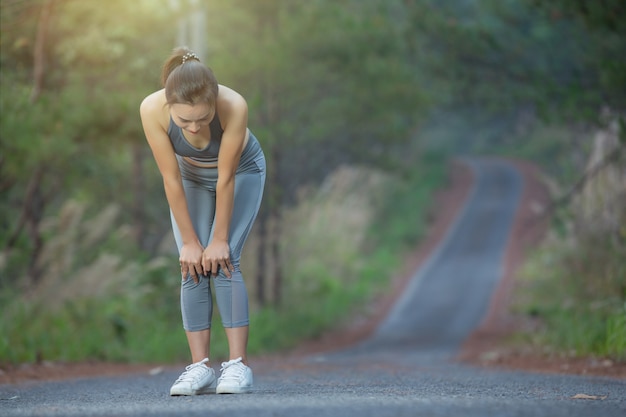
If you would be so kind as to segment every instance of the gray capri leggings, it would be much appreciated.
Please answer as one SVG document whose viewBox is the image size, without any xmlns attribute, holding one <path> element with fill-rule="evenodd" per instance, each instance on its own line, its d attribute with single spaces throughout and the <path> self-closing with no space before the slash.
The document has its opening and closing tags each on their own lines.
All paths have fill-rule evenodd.
<svg viewBox="0 0 626 417">
<path fill-rule="evenodd" d="M 240 261 L 242 250 L 258 212 L 263 194 L 266 172 L 265 158 L 256 138 L 250 133 L 248 143 L 243 151 L 235 177 L 234 203 L 229 235 L 230 257 L 234 270 L 231 274 L 231 278 L 227 278 L 221 270 L 214 279 L 215 295 L 223 326 L 227 328 L 247 326 L 249 323 L 248 298 L 246 287 L 240 269 Z M 212 238 L 215 208 L 217 168 L 197 168 L 178 157 L 189 213 L 197 235 L 202 245 L 206 247 Z M 188 331 L 208 330 L 211 326 L 213 308 L 210 277 L 201 275 L 197 285 L 190 276 L 181 282 L 181 310 L 184 329 Z M 173 230 L 179 252 L 182 247 L 182 237 L 172 214 L 171 216 Z"/>
</svg>

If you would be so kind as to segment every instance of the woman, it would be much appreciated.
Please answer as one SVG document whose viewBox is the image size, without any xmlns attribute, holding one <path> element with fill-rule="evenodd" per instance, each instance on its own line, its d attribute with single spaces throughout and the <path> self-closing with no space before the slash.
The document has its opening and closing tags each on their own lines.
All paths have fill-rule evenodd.
<svg viewBox="0 0 626 417">
<path fill-rule="evenodd" d="M 218 84 L 212 71 L 189 49 L 181 47 L 175 49 L 163 66 L 162 81 L 164 88 L 146 97 L 141 104 L 140 113 L 145 134 L 163 179 L 166 196 L 170 209 L 173 230 L 178 248 L 182 280 L 181 287 L 181 306 L 183 325 L 193 361 L 171 387 L 170 395 L 194 395 L 212 392 L 223 393 L 244 393 L 252 390 L 253 377 L 247 359 L 248 326 L 249 322 L 247 293 L 240 269 L 240 255 L 260 206 L 265 180 L 265 158 L 257 140 L 247 127 L 247 104 L 243 97 L 232 89 Z M 228 341 L 230 361 L 222 363 L 222 373 L 218 379 L 209 362 L 212 311 L 211 278 L 214 286 L 216 299 Z"/>
</svg>

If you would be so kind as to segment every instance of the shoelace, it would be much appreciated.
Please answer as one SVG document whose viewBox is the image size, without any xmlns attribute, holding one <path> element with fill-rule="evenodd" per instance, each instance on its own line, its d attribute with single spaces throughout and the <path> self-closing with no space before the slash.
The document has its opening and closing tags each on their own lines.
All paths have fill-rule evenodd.
<svg viewBox="0 0 626 417">
<path fill-rule="evenodd" d="M 227 362 L 223 362 L 221 366 L 221 370 L 222 374 L 220 379 L 230 379 L 239 380 L 244 374 L 245 370 L 245 366 L 242 362 L 242 358 L 238 358 Z"/>
<path fill-rule="evenodd" d="M 200 366 L 205 366 L 204 364 L 208 362 L 209 360 L 210 359 L 206 358 L 201 361 L 187 366 L 185 370 L 175 382 L 176 383 L 184 381 L 194 380 L 195 379 L 192 374 L 192 371 Z"/>
</svg>

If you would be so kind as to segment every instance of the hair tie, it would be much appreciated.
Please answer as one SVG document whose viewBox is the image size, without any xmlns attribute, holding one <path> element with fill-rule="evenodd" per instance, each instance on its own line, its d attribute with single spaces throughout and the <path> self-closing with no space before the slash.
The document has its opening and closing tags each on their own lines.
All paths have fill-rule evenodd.
<svg viewBox="0 0 626 417">
<path fill-rule="evenodd" d="M 198 61 L 199 61 L 199 57 L 193 52 L 189 52 L 182 56 L 182 64 L 180 65 L 186 64 L 184 63 L 190 59 L 194 59 Z"/>
</svg>

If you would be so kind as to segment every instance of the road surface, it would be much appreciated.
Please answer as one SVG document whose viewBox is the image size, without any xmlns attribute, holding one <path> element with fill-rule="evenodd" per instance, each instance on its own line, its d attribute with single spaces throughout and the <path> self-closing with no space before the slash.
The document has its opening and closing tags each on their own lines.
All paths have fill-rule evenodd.
<svg viewBox="0 0 626 417">
<path fill-rule="evenodd" d="M 181 370 L 168 370 L 152 376 L 146 374 L 115 377 L 88 378 L 59 382 L 42 382 L 0 386 L 0 416 L 194 416 L 307 417 L 464 416 L 626 417 L 626 381 L 608 378 L 554 375 L 482 369 L 456 363 L 453 359 L 461 343 L 483 318 L 496 283 L 502 277 L 504 252 L 523 186 L 522 177 L 513 166 L 503 161 L 488 159 L 467 160 L 475 174 L 473 189 L 461 212 L 436 250 L 412 278 L 408 286 L 387 317 L 368 340 L 350 348 L 321 355 L 279 358 L 254 363 L 255 391 L 247 395 L 208 395 L 193 397 L 169 397 L 168 389 Z M 576 399 L 581 393 L 593 399 Z"/>
</svg>

